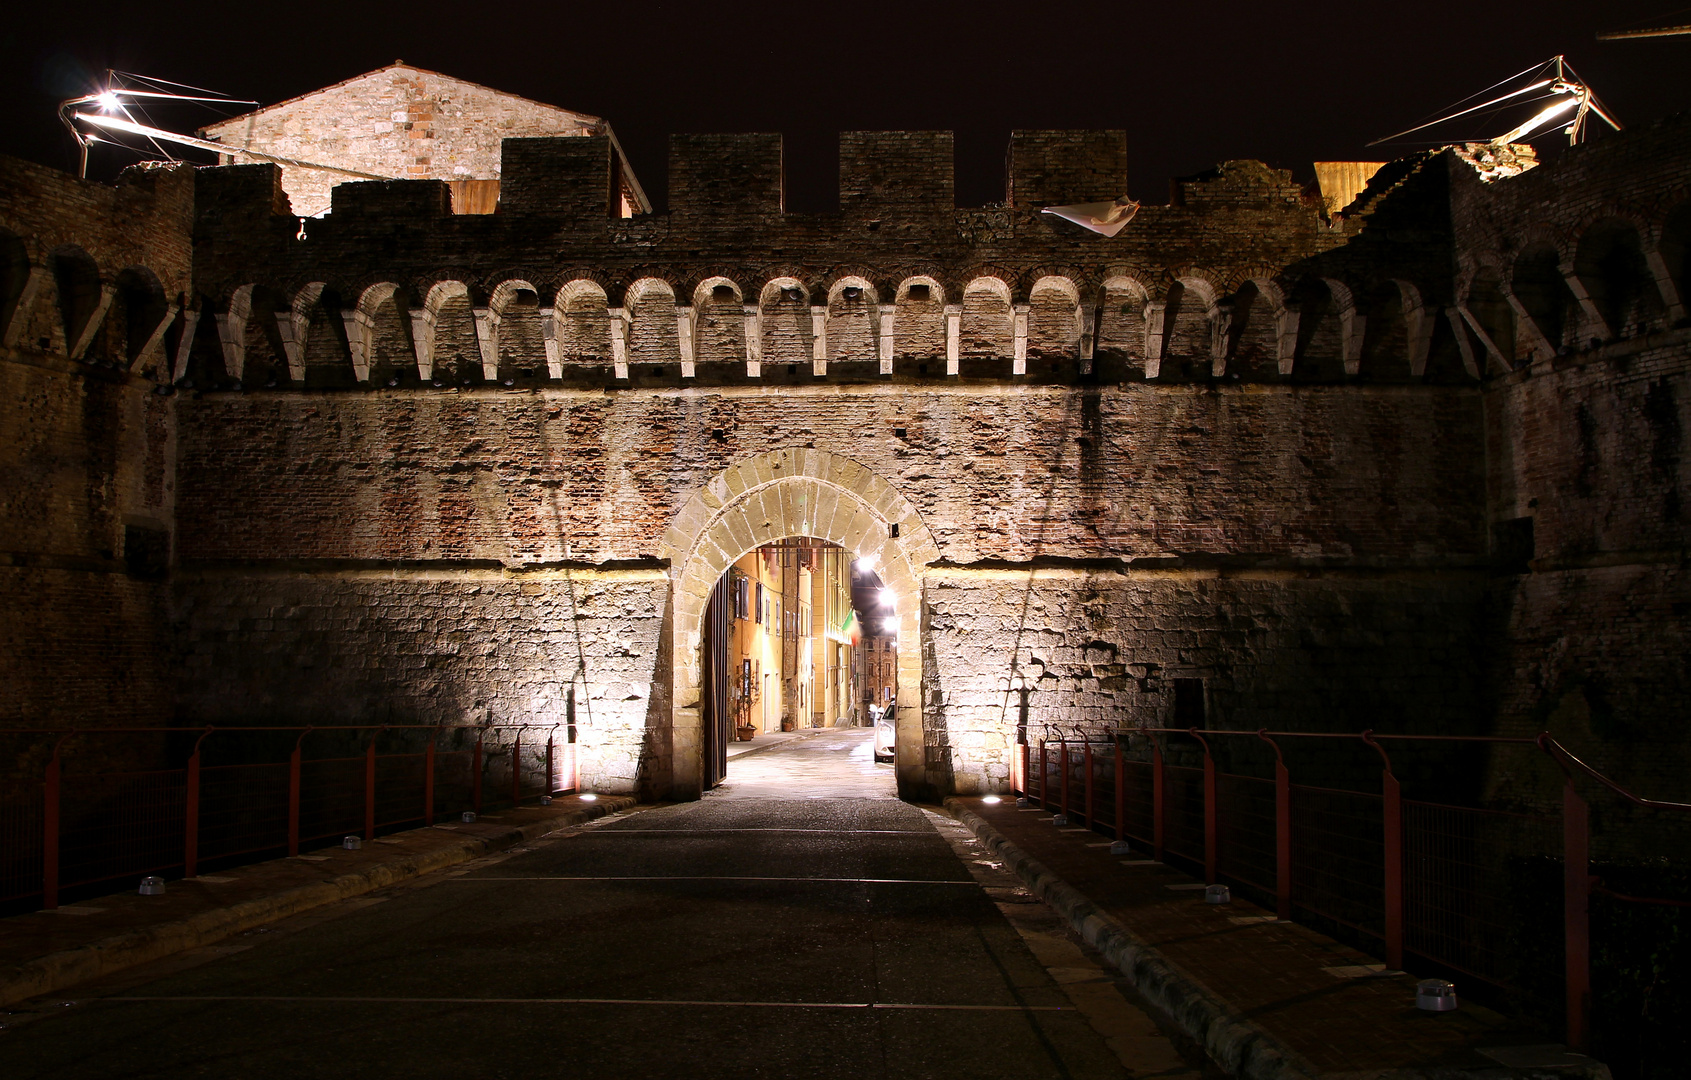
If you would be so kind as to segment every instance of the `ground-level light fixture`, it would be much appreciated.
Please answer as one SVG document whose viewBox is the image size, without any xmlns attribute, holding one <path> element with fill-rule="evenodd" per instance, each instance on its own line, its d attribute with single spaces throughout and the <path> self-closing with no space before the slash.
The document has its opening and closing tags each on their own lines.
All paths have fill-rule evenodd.
<svg viewBox="0 0 1691 1080">
<path fill-rule="evenodd" d="M 584 802 L 595 802 L 597 799 L 597 794 L 586 793 L 581 795 L 580 796 L 580 800 Z"/>
<path fill-rule="evenodd" d="M 148 896 L 165 895 L 165 882 L 160 876 L 148 875 L 141 880 L 139 888 L 139 895 Z"/>
<path fill-rule="evenodd" d="M 1426 1011 L 1450 1011 L 1458 1008 L 1458 1001 L 1453 982 L 1437 979 L 1424 979 L 1417 984 L 1417 1008 Z"/>
<path fill-rule="evenodd" d="M 353 834 L 349 834 L 344 837 L 343 842 L 343 850 L 355 851 L 361 849 L 362 841 L 360 836 Z"/>
<path fill-rule="evenodd" d="M 1001 802 L 1000 796 L 994 795 L 987 795 L 980 800 L 985 804 L 990 805 L 995 805 Z"/>
</svg>

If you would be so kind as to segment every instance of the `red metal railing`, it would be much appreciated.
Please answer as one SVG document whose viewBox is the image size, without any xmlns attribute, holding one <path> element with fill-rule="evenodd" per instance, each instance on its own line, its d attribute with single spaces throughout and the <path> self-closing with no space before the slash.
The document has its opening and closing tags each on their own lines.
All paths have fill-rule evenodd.
<svg viewBox="0 0 1691 1080">
<path fill-rule="evenodd" d="M 562 724 L 465 726 L 389 725 L 288 728 L 234 727 L 6 731 L 0 735 L 16 742 L 17 761 L 46 757 L 37 782 L 11 783 L 0 797 L 0 905 L 55 909 L 65 889 L 82 891 L 151 873 L 194 875 L 207 863 L 230 866 L 354 833 L 369 841 L 382 831 L 432 823 L 444 816 L 483 808 L 485 774 L 495 767 L 505 781 L 497 797 L 502 805 L 578 789 L 574 732 Z M 144 740 L 141 755 L 159 760 L 159 769 L 113 771 L 96 767 L 102 761 L 135 759 L 135 748 L 112 748 L 123 738 Z M 85 771 L 76 769 L 79 759 L 97 763 Z"/>
<path fill-rule="evenodd" d="M 1016 794 L 1075 823 L 1143 847 L 1159 862 L 1169 857 L 1201 869 L 1206 882 L 1224 881 L 1254 892 L 1283 919 L 1298 918 L 1350 931 L 1364 945 L 1372 944 L 1390 968 L 1402 969 L 1407 953 L 1494 985 L 1508 987 L 1513 960 L 1506 952 L 1520 929 L 1506 856 L 1556 857 L 1562 861 L 1567 1043 L 1578 1050 L 1589 1045 L 1590 979 L 1589 896 L 1595 891 L 1626 902 L 1691 906 L 1685 901 L 1633 896 L 1609 890 L 1589 872 L 1590 814 L 1574 780 L 1590 780 L 1640 808 L 1685 812 L 1691 805 L 1637 797 L 1581 761 L 1547 735 L 1526 739 L 1145 728 L 1088 735 L 1047 728 L 1047 736 L 1021 744 Z M 1560 817 L 1404 798 L 1387 743 L 1426 749 L 1442 744 L 1537 749 L 1554 761 L 1565 776 Z M 1379 758 L 1379 771 L 1366 790 L 1294 782 L 1281 745 L 1290 740 L 1325 740 L 1366 748 Z M 1271 777 L 1220 772 L 1212 743 L 1229 740 L 1232 750 L 1265 744 L 1274 752 Z M 1189 739 L 1184 759 L 1201 757 L 1202 765 L 1169 763 L 1169 737 Z M 1123 743 L 1136 735 L 1147 744 L 1130 755 Z M 1351 765 L 1343 782 L 1358 776 Z"/>
</svg>

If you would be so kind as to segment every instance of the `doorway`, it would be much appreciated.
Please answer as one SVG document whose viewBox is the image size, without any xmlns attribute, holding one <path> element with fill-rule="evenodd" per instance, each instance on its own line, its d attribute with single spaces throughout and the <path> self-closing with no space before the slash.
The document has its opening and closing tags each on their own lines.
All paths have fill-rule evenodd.
<svg viewBox="0 0 1691 1080">
<path fill-rule="evenodd" d="M 891 608 L 877 578 L 846 547 L 814 537 L 796 536 L 765 543 L 736 559 L 717 579 L 707 603 L 701 636 L 704 788 L 715 788 L 731 773 L 733 758 L 808 738 L 823 730 L 859 730 L 867 747 L 881 707 L 868 708 L 893 693 L 883 685 L 893 648 L 887 642 Z"/>
</svg>

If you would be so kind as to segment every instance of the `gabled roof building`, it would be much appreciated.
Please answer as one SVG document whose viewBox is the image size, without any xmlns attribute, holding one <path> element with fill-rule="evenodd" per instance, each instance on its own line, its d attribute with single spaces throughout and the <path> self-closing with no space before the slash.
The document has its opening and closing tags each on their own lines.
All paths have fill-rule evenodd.
<svg viewBox="0 0 1691 1080">
<path fill-rule="evenodd" d="M 605 119 L 553 106 L 399 62 L 201 129 L 202 137 L 231 146 L 232 153 L 220 157 L 220 164 L 250 164 L 255 160 L 233 148 L 242 148 L 305 162 L 317 167 L 284 166 L 282 184 L 296 215 L 313 218 L 329 211 L 333 186 L 359 179 L 434 179 L 450 182 L 455 213 L 491 213 L 497 203 L 502 141 L 507 138 L 608 135 L 614 145 L 623 216 L 651 210 Z"/>
</svg>

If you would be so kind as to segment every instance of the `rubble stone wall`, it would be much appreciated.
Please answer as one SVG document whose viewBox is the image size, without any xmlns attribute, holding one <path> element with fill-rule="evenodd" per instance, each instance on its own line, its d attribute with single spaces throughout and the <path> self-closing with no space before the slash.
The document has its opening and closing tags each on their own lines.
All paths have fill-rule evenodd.
<svg viewBox="0 0 1691 1080">
<path fill-rule="evenodd" d="M 555 687 L 586 660 L 586 697 L 603 713 L 604 783 L 634 783 L 625 767 L 642 753 L 669 754 L 650 734 L 672 573 L 681 573 L 665 534 L 685 506 L 722 471 L 758 455 L 807 446 L 854 462 L 909 501 L 934 547 L 924 572 L 1048 563 L 1230 568 L 1264 573 L 1251 596 L 1259 606 L 1306 573 L 1410 566 L 1431 574 L 1485 560 L 1479 396 L 1467 388 L 1138 387 L 881 387 L 843 395 L 826 386 L 782 393 L 753 388 L 682 392 L 501 391 L 211 394 L 183 401 L 178 519 L 185 572 L 178 579 L 187 712 L 198 722 L 258 711 L 280 723 L 362 715 L 414 722 L 457 721 L 481 711 L 500 722 L 545 722 L 557 709 Z M 998 776 L 977 738 L 1002 748 L 1007 731 L 968 704 L 993 688 L 1009 660 L 963 636 L 957 586 L 930 584 L 922 641 L 940 656 L 936 686 L 961 704 L 945 723 L 975 733 L 950 745 L 961 757 L 924 771 L 978 786 Z M 1345 589 L 1316 587 L 1307 617 L 1346 642 L 1349 658 L 1379 686 L 1418 683 L 1433 658 L 1373 624 L 1438 626 L 1420 615 L 1392 616 L 1382 599 L 1345 626 Z M 1179 593 L 1169 588 L 1106 602 L 1120 626 L 1136 604 L 1146 627 L 1189 623 L 1193 670 L 1264 672 L 1280 660 L 1251 657 L 1258 642 L 1227 615 L 1198 617 L 1163 610 Z M 1283 683 L 1254 674 L 1217 701 L 1252 700 L 1251 715 L 1288 726 L 1343 725 L 1362 708 L 1360 688 L 1328 703 L 1316 689 L 1289 695 L 1302 676 L 1292 666 Z M 1106 700 L 1088 690 L 1091 673 L 1054 664 L 1062 689 L 1041 699 L 1072 710 L 1073 722 L 1104 722 Z M 590 619 L 567 615 L 569 572 L 598 582 Z M 1140 642 L 1118 643 L 1165 667 L 1178 665 L 1167 646 Z M 1040 583 L 1039 602 L 1070 617 L 1071 598 Z M 982 619 L 996 619 L 1002 597 L 969 591 Z M 1150 716 L 1154 690 L 1115 718 Z M 1278 626 L 1289 635 L 1306 613 L 1288 606 Z M 1424 690 L 1427 714 L 1463 727 Z M 1448 633 L 1465 640 L 1468 613 Z M 1113 640 L 1099 624 L 1086 640 Z"/>
<path fill-rule="evenodd" d="M 581 135 L 598 129 L 599 120 L 418 68 L 394 65 L 205 129 L 208 138 L 274 155 L 393 178 L 498 179 L 501 174 L 501 140 L 508 138 Z M 330 209 L 332 187 L 352 179 L 344 174 L 290 167 L 284 170 L 283 186 L 294 215 L 311 217 Z"/>
<path fill-rule="evenodd" d="M 1691 261 L 1691 155 L 1686 154 L 1688 118 L 1678 117 L 1567 151 L 1558 161 L 1507 181 L 1486 184 L 1462 175 L 1451 194 L 1459 246 L 1457 292 L 1480 322 L 1513 339 L 1487 360 L 1488 518 L 1500 564 L 1512 572 L 1498 582 L 1501 647 L 1492 678 L 1498 733 L 1528 736 L 1547 729 L 1582 758 L 1642 794 L 1671 800 L 1691 797 L 1691 735 L 1684 718 L 1691 687 L 1684 659 L 1691 647 L 1691 582 L 1684 573 L 1691 530 L 1691 465 L 1685 445 L 1691 426 Z M 1554 806 L 1561 779 L 1552 772 L 1499 769 L 1492 779 L 1499 795 Z"/>
<path fill-rule="evenodd" d="M 0 614 L 0 726 L 163 724 L 172 714 L 167 583 L 175 513 L 175 400 L 155 392 L 168 377 L 169 333 L 153 338 L 189 286 L 193 177 L 188 169 L 136 170 L 114 185 L 84 182 L 26 162 L 0 162 L 0 461 Z"/>
<path fill-rule="evenodd" d="M 706 567 L 790 518 L 748 498 L 736 518 L 710 519 L 771 456 L 818 454 L 875 479 L 921 536 L 899 669 L 921 715 L 898 760 L 916 795 L 1002 785 L 1011 745 L 1005 679 L 1030 678 L 1032 721 L 1096 724 L 1172 719 L 1171 679 L 1201 679 L 1206 722 L 1238 726 L 1564 734 L 1597 764 L 1668 799 L 1684 792 L 1686 424 L 1691 424 L 1691 122 L 1682 117 L 1600 140 L 1518 177 L 1485 183 L 1448 152 L 1390 163 L 1339 217 L 1275 169 L 1238 161 L 1178 182 L 1170 205 L 1146 207 L 1115 241 L 1039 213 L 1042 204 L 1109 199 L 1126 165 L 1122 132 L 1017 132 L 1003 206 L 957 208 L 945 133 L 851 133 L 842 138 L 840 211 L 786 213 L 777 135 L 686 135 L 672 139 L 669 213 L 614 218 L 615 146 L 602 134 L 505 146 L 502 210 L 453 216 L 439 180 L 343 186 L 302 235 L 275 167 L 162 170 L 94 186 L 16 162 L 0 170 L 5 279 L 6 599 L 18 720 L 54 720 L 75 707 L 109 718 L 552 722 L 575 686 L 593 785 L 684 793 L 692 625 Z M 849 514 L 868 513 L 838 483 L 824 495 Z M 876 543 L 899 544 L 883 514 Z"/>
</svg>

